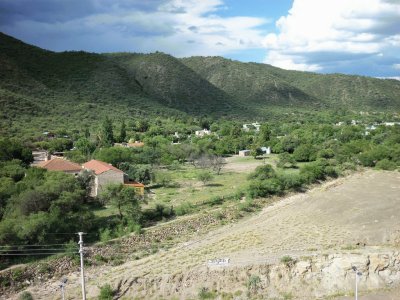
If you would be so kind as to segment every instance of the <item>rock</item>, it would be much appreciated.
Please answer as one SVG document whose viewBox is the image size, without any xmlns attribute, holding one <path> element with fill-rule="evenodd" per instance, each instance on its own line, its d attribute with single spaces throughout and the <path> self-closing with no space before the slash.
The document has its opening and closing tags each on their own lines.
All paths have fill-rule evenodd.
<svg viewBox="0 0 400 300">
<path fill-rule="evenodd" d="M 311 262 L 307 261 L 300 261 L 298 262 L 297 262 L 294 268 L 294 274 L 298 274 L 302 275 L 310 271 L 312 266 L 311 267 Z"/>
<path fill-rule="evenodd" d="M 378 254 L 374 253 L 376 254 L 371 254 L 369 258 L 370 260 L 370 272 L 377 273 L 381 272 L 388 268 L 390 263 L 389 255 L 385 254 Z"/>
</svg>

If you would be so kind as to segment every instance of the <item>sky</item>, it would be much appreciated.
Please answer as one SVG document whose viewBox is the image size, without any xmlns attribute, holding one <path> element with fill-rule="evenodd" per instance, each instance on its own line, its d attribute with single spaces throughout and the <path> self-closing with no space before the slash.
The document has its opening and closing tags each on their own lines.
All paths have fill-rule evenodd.
<svg viewBox="0 0 400 300">
<path fill-rule="evenodd" d="M 135 52 L 146 53 L 160 51 L 179 57 L 198 56 L 221 56 L 240 61 L 265 63 L 286 69 L 324 73 L 337 73 L 354 74 L 378 77 L 394 77 L 400 79 L 400 0 L 0 0 L 0 31 L 37 46 L 54 51 L 81 50 L 92 52 Z"/>
</svg>

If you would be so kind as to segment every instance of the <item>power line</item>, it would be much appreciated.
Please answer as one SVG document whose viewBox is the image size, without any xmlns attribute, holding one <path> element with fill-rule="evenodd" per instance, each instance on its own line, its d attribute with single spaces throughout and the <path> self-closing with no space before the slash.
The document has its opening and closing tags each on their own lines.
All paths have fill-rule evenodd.
<svg viewBox="0 0 400 300">
<path fill-rule="evenodd" d="M 77 254 L 80 252 L 56 252 L 52 253 L 48 252 L 46 253 L 15 253 L 11 254 L 5 253 L 0 253 L 0 256 L 29 256 L 46 255 L 65 254 Z"/>
<path fill-rule="evenodd" d="M 0 250 L 0 253 L 5 252 L 18 252 L 35 251 L 56 251 L 71 250 L 75 250 L 76 249 L 61 248 L 56 249 L 54 248 L 43 248 L 39 249 L 8 249 Z M 78 250 L 78 248 L 76 248 L 77 252 Z"/>
<path fill-rule="evenodd" d="M 9 247 L 34 247 L 51 246 L 67 246 L 72 244 L 65 243 L 63 244 L 45 244 L 31 245 L 27 244 L 11 245 L 0 245 L 0 247 L 4 247 L 2 248 Z"/>
</svg>

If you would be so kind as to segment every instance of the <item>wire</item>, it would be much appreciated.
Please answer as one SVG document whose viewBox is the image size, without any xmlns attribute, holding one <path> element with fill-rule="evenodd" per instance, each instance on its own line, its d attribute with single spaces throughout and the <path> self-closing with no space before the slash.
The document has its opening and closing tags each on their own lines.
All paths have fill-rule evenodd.
<svg viewBox="0 0 400 300">
<path fill-rule="evenodd" d="M 65 243 L 63 244 L 53 244 L 31 245 L 27 244 L 23 245 L 24 244 L 16 245 L 0 245 L 0 247 L 34 247 L 51 246 L 67 246 L 71 244 L 67 244 Z"/>
<path fill-rule="evenodd" d="M 12 254 L 8 254 L 4 253 L 5 254 L 0 254 L 0 256 L 29 256 L 46 255 L 64 254 L 79 254 L 79 252 L 56 252 L 54 253 L 22 253 L 20 254 L 16 253 Z"/>
<path fill-rule="evenodd" d="M 52 248 L 50 248 L 45 249 L 8 249 L 0 250 L 0 253 L 5 252 L 16 252 L 33 251 L 59 251 L 70 250 L 74 250 L 74 249 L 62 248 L 56 249 Z M 75 249 L 77 250 L 79 249 L 77 248 Z"/>
</svg>

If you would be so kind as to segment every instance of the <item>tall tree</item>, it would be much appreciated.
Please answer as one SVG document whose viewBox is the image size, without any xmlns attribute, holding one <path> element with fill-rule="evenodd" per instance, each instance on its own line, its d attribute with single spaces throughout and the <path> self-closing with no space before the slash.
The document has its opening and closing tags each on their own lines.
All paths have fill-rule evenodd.
<svg viewBox="0 0 400 300">
<path fill-rule="evenodd" d="M 126 142 L 126 125 L 124 120 L 123 119 L 121 126 L 119 138 L 120 143 L 121 142 Z"/>
<path fill-rule="evenodd" d="M 134 189 L 135 188 L 127 187 L 121 184 L 111 184 L 106 187 L 106 190 L 102 193 L 101 197 L 104 203 L 109 203 L 118 209 L 118 214 L 121 221 L 127 215 L 135 221 L 138 221 L 140 217 L 140 207 L 137 195 Z"/>
<path fill-rule="evenodd" d="M 113 127 L 112 121 L 107 117 L 106 117 L 102 123 L 100 133 L 100 145 L 103 146 L 112 146 L 114 142 Z"/>
</svg>

